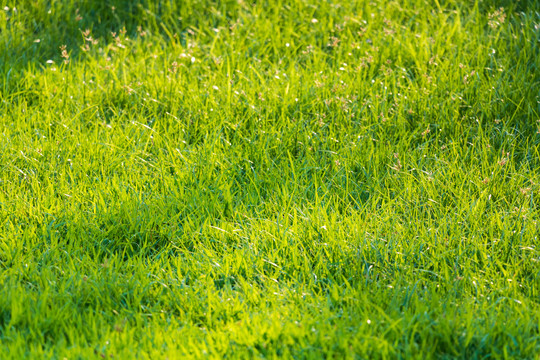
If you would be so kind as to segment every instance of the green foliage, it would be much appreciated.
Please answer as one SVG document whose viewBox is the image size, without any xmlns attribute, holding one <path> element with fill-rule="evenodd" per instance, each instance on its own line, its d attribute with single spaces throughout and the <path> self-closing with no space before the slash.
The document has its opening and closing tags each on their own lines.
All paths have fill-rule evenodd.
<svg viewBox="0 0 540 360">
<path fill-rule="evenodd" d="M 161 358 L 200 357 L 389 358 L 532 358 L 540 352 L 540 251 L 538 247 L 540 179 L 540 4 L 536 1 L 254 1 L 28 1 L 6 2 L 0 10 L 0 358 Z"/>
</svg>

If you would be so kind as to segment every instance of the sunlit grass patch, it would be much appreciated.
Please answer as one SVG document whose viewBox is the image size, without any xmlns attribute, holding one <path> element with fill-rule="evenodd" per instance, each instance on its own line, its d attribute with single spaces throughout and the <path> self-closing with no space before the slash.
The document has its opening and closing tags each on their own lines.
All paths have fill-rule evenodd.
<svg viewBox="0 0 540 360">
<path fill-rule="evenodd" d="M 300 1 L 286 2 L 196 1 L 143 1 L 110 3 L 42 1 L 3 5 L 0 11 L 0 323 L 1 358 L 261 357 L 330 358 L 533 358 L 539 351 L 539 278 L 538 223 L 540 115 L 539 52 L 540 20 L 537 1 L 364 2 Z"/>
</svg>

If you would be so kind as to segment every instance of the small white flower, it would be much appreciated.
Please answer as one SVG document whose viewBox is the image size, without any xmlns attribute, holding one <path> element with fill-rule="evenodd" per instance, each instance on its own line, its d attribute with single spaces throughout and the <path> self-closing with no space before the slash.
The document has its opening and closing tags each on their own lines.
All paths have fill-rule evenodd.
<svg viewBox="0 0 540 360">
<path fill-rule="evenodd" d="M 310 21 L 313 23 L 318 23 L 318 20 L 315 18 L 314 18 Z"/>
<path fill-rule="evenodd" d="M 217 91 L 220 89 L 218 87 L 214 85 L 213 88 L 213 89 Z"/>
<path fill-rule="evenodd" d="M 52 60 L 47 60 L 46 63 L 48 64 L 52 64 L 55 62 Z"/>
<path fill-rule="evenodd" d="M 191 63 L 195 63 L 196 60 L 195 57 L 191 57 Z"/>
</svg>

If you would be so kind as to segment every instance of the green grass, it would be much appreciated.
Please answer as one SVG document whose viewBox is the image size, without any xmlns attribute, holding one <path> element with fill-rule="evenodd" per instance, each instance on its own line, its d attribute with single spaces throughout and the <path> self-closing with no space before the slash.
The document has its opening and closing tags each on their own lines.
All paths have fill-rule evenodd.
<svg viewBox="0 0 540 360">
<path fill-rule="evenodd" d="M 328 1 L 303 0 L 281 1 L 125 1 L 2 1 L 0 26 L 0 358 L 235 358 L 457 358 L 470 359 L 537 358 L 540 351 L 540 132 L 540 3 L 536 1 Z"/>
</svg>

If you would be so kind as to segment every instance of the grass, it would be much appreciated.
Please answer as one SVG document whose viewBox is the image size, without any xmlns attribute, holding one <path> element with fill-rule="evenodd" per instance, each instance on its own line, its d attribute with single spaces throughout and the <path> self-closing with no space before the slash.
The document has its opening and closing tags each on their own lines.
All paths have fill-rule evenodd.
<svg viewBox="0 0 540 360">
<path fill-rule="evenodd" d="M 119 1 L 24 1 L 1 2 L 0 26 L 0 358 L 254 358 L 455 358 L 472 359 L 537 358 L 540 351 L 540 250 L 538 246 L 540 179 L 540 4 L 536 1 L 313 1 Z"/>
</svg>

